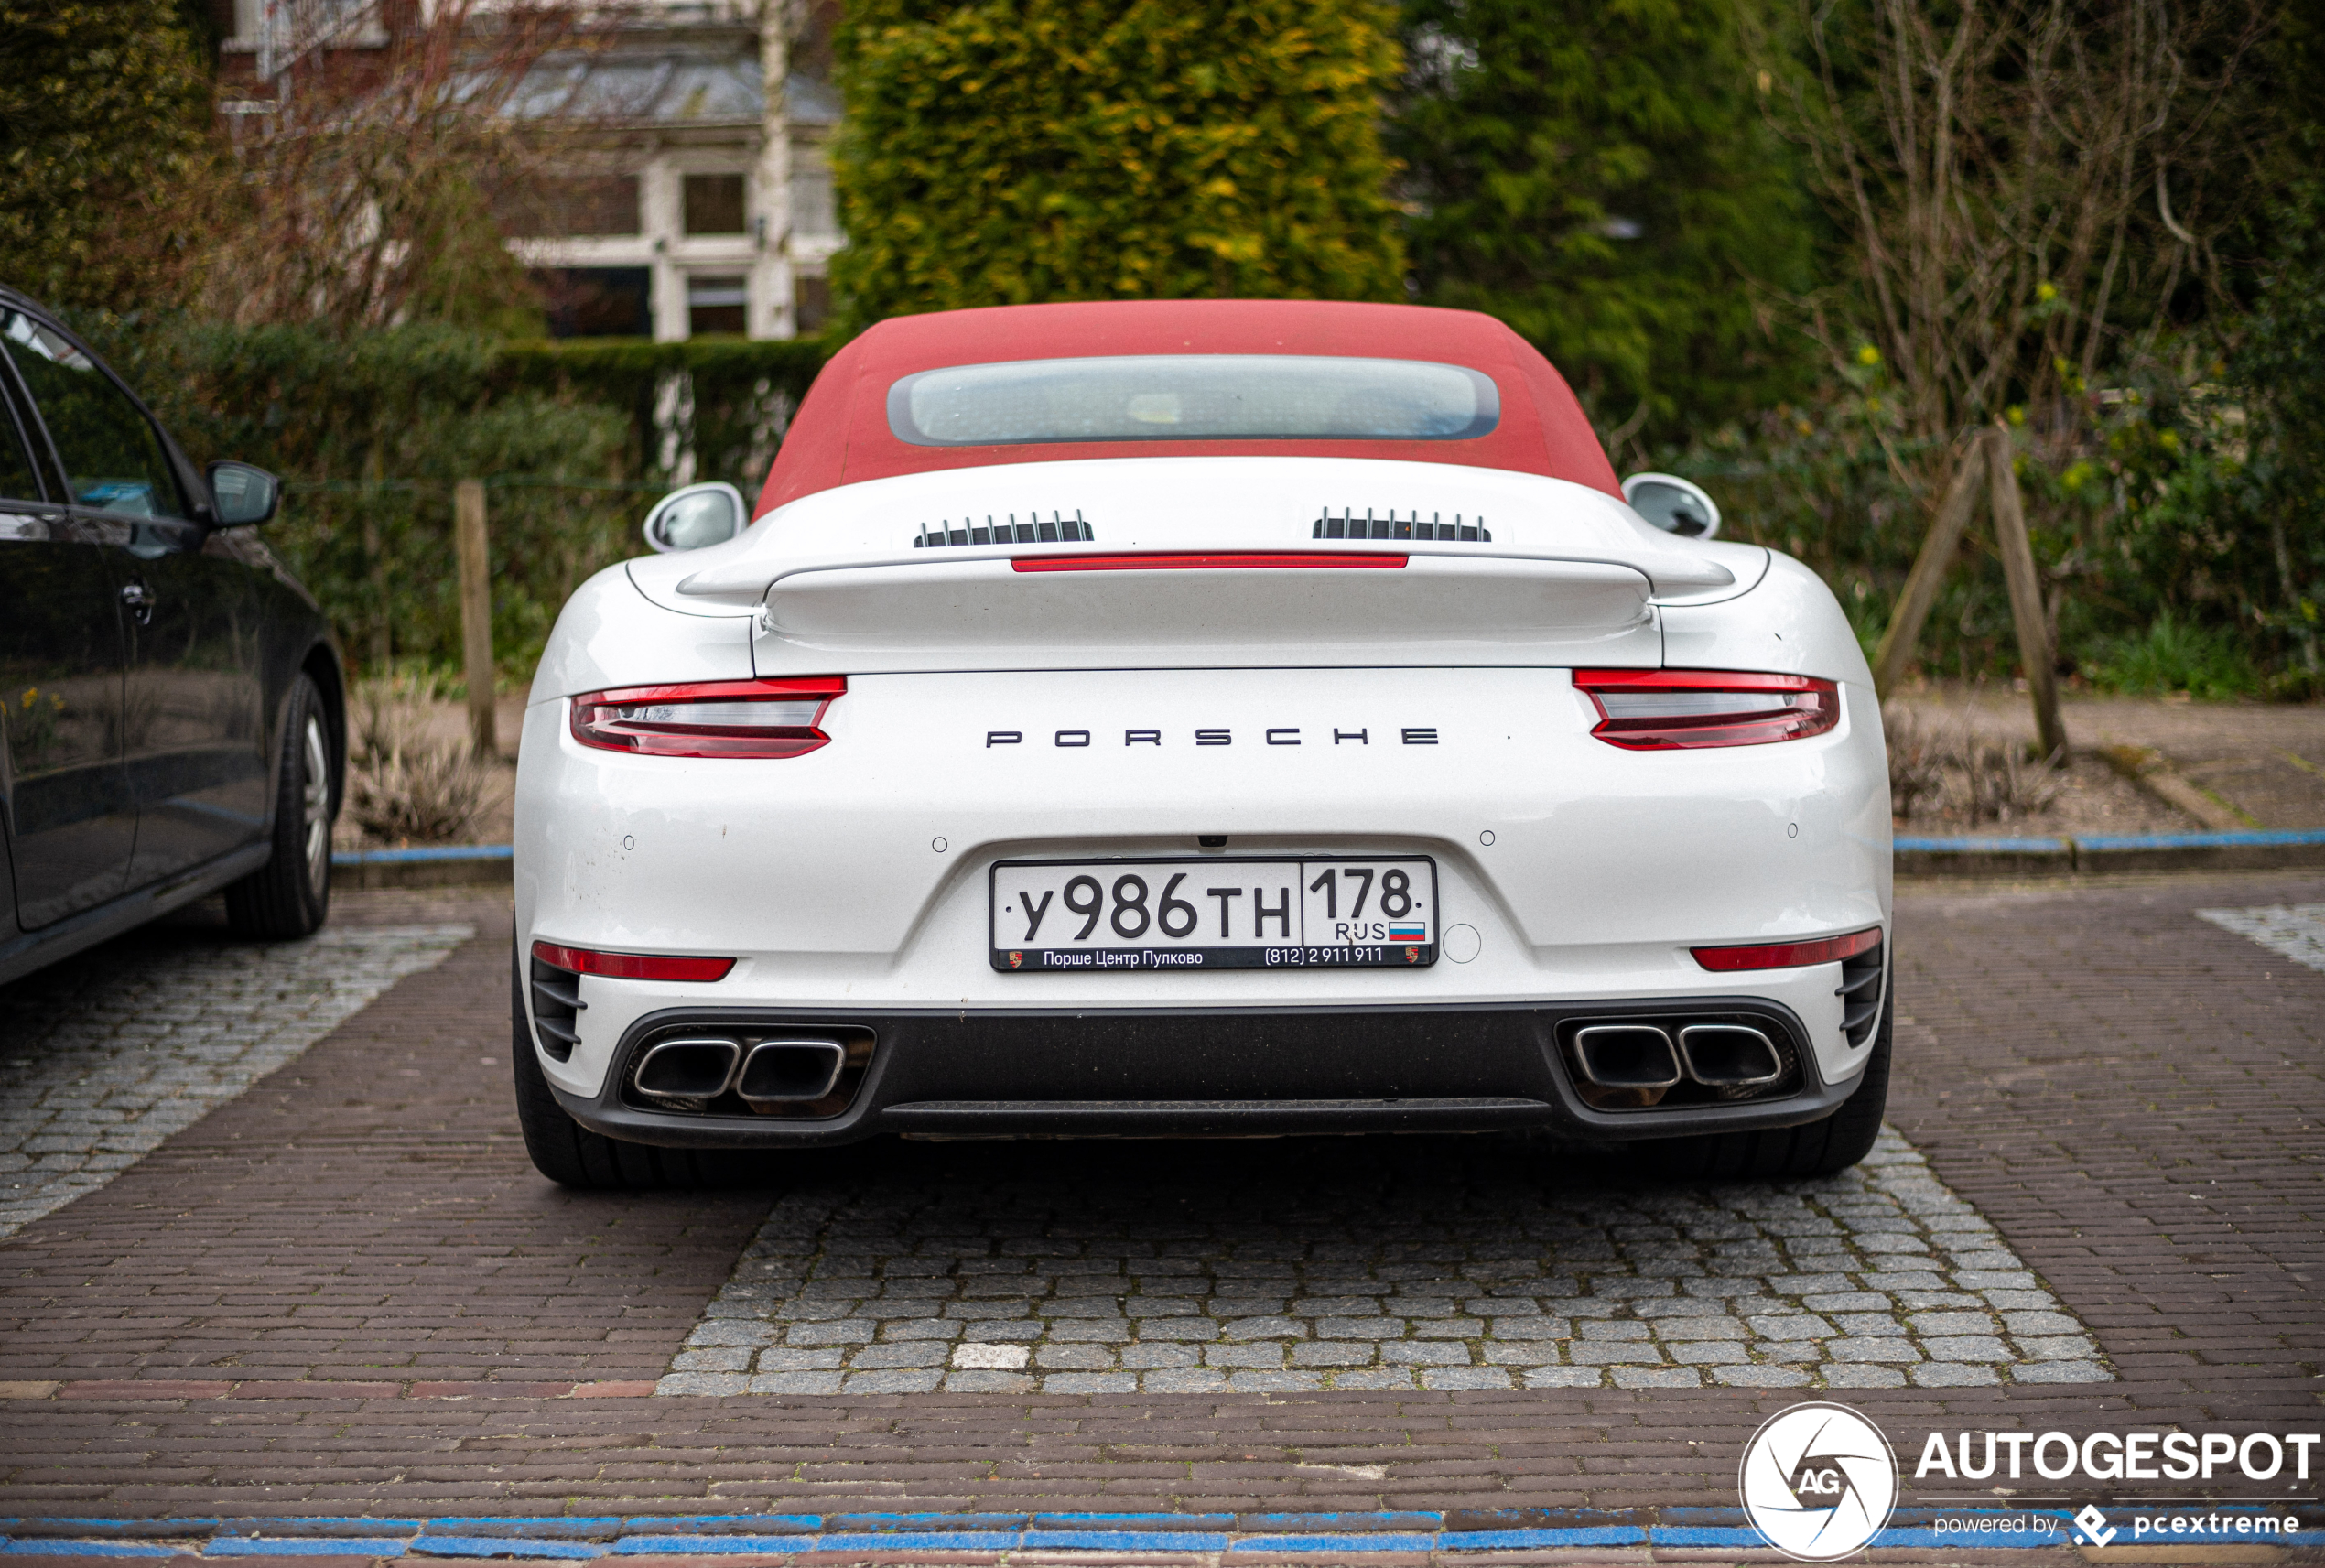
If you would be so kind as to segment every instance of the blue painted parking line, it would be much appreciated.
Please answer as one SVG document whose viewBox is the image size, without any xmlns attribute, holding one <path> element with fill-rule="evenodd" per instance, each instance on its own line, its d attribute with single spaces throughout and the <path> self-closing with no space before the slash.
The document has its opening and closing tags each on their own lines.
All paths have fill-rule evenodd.
<svg viewBox="0 0 2325 1568">
<path fill-rule="evenodd" d="M 200 1553 L 205 1559 L 213 1558 L 351 1555 L 386 1558 L 406 1556 L 409 1545 L 404 1538 L 309 1536 L 285 1538 L 249 1536 L 222 1536 L 210 1541 Z"/>
<path fill-rule="evenodd" d="M 403 1519 L 329 1519 L 0 1520 L 0 1554 L 149 1559 L 195 1552 L 206 1558 L 345 1556 L 452 1560 L 584 1561 L 600 1557 L 847 1554 L 875 1562 L 891 1553 L 1072 1552 L 1098 1560 L 1171 1552 L 1251 1558 L 1473 1553 L 1633 1547 L 1726 1551 L 1759 1551 L 1766 1544 L 1736 1509 L 1675 1508 L 1667 1509 L 1476 1510 L 1450 1515 L 1421 1510 L 1305 1514 L 903 1514 L 567 1517 Z M 2072 1544 L 2072 1521 L 2063 1510 L 1900 1509 L 1873 1546 L 1903 1549 L 2054 1549 Z M 2271 1545 L 2325 1547 L 2325 1527 L 2275 1534 Z M 2013 1527 L 1980 1530 L 1962 1521 L 2015 1520 Z"/>
<path fill-rule="evenodd" d="M 611 1555 L 752 1555 L 794 1553 L 812 1550 L 815 1537 L 797 1535 L 701 1534 L 623 1536 L 612 1548 Z"/>
<path fill-rule="evenodd" d="M 2074 840 L 2079 849 L 2094 850 L 2270 847 L 2325 844 L 2325 829 L 2261 830 L 2177 835 L 2099 836 L 2079 838 Z"/>
<path fill-rule="evenodd" d="M 1016 1544 L 1028 1549 L 1062 1549 L 1146 1552 L 1169 1551 L 1217 1552 L 1230 1549 L 1230 1537 L 1223 1532 L 1149 1530 L 1035 1530 L 1023 1532 L 1016 1538 Z"/>
<path fill-rule="evenodd" d="M 513 859 L 513 845 L 483 845 L 416 848 L 334 852 L 331 864 L 336 868 L 354 869 L 366 865 L 379 865 L 504 860 Z"/>
<path fill-rule="evenodd" d="M 1893 850 L 1897 852 L 1945 853 L 2065 853 L 2069 847 L 2068 841 L 2062 838 L 2036 837 L 1988 837 L 1928 838 L 1901 836 L 1893 838 Z"/>
<path fill-rule="evenodd" d="M 180 1548 L 156 1542 L 113 1539 L 96 1540 L 42 1537 L 19 1539 L 12 1537 L 0 1541 L 0 1554 L 89 1556 L 93 1557 L 168 1557 L 180 1554 Z"/>
<path fill-rule="evenodd" d="M 460 1558 L 516 1557 L 533 1559 L 588 1559 L 608 1554 L 612 1543 L 523 1535 L 513 1533 L 484 1535 L 421 1535 L 411 1541 L 412 1552 L 430 1556 Z"/>
</svg>

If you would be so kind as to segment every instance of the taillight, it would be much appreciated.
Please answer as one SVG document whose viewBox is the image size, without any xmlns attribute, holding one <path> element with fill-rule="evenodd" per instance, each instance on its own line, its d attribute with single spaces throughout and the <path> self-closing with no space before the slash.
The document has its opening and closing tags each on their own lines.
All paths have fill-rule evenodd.
<svg viewBox="0 0 2325 1568">
<path fill-rule="evenodd" d="M 1861 955 L 1879 946 L 1883 935 L 1878 926 L 1840 936 L 1779 944 L 1708 946 L 1692 948 L 1693 956 L 1705 969 L 1724 972 L 1800 967 L 1839 961 Z"/>
<path fill-rule="evenodd" d="M 733 957 L 640 955 L 589 950 L 537 941 L 532 945 L 532 955 L 543 963 L 569 972 L 619 979 L 703 982 L 720 980 L 733 967 Z"/>
<path fill-rule="evenodd" d="M 1629 749 L 1684 749 L 1751 745 L 1806 738 L 1829 731 L 1837 725 L 1840 711 L 1837 687 L 1832 681 L 1786 675 L 1674 670 L 1576 670 L 1573 681 L 1596 706 L 1602 719 L 1590 733 L 1611 744 Z"/>
<path fill-rule="evenodd" d="M 595 748 L 665 757 L 772 759 L 795 757 L 826 745 L 830 738 L 817 727 L 829 703 L 846 692 L 845 677 L 828 676 L 644 687 L 590 693 L 572 698 L 570 730 L 577 742 Z"/>
</svg>

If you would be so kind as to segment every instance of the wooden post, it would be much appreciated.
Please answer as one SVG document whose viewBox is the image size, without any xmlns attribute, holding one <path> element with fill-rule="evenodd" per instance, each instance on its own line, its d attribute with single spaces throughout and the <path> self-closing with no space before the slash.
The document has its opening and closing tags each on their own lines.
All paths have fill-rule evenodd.
<svg viewBox="0 0 2325 1568">
<path fill-rule="evenodd" d="M 459 580 L 471 745 L 479 756 L 496 754 L 494 667 L 492 634 L 486 500 L 482 481 L 463 479 L 454 488 Z"/>
<path fill-rule="evenodd" d="M 2032 554 L 2013 464 L 2013 448 L 2007 429 L 1998 426 L 1985 433 L 1992 510 L 1997 546 L 2005 568 L 2017 637 L 2035 714 L 2043 757 L 2062 760 L 2068 745 L 2059 709 L 2054 654 L 2050 644 L 2038 571 Z"/>
<path fill-rule="evenodd" d="M 1876 690 L 1885 697 L 1892 694 L 1904 676 L 1930 610 L 1956 553 L 1973 511 L 1984 472 L 1977 434 L 1957 445 L 1954 470 L 1943 501 L 1925 539 L 1876 651 L 1874 668 Z"/>
</svg>

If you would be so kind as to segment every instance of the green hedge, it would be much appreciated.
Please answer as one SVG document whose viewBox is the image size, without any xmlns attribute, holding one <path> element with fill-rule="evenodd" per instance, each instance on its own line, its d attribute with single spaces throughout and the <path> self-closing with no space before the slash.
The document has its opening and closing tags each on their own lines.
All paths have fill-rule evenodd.
<svg viewBox="0 0 2325 1568">
<path fill-rule="evenodd" d="M 1403 298 L 1403 267 L 1379 116 L 1401 67 L 1390 6 L 1373 0 L 849 0 L 836 41 L 840 85 L 849 104 L 833 166 L 849 244 L 832 263 L 846 319 L 860 326 L 886 316 L 973 306 L 1102 298 L 1255 297 Z"/>
<path fill-rule="evenodd" d="M 636 530 L 647 506 L 679 477 L 671 460 L 692 451 L 690 479 L 727 479 L 754 497 L 795 407 L 827 355 L 820 342 L 575 341 L 503 344 L 449 328 L 415 327 L 341 338 L 311 327 L 233 328 L 183 319 L 79 322 L 152 403 L 198 462 L 230 456 L 273 469 L 286 478 L 285 511 L 265 537 L 325 605 L 357 665 L 405 661 L 457 668 L 461 644 L 451 530 L 453 484 L 467 477 L 486 481 L 493 557 L 495 646 L 504 674 L 529 674 L 565 598 L 592 572 L 643 550 Z"/>
</svg>

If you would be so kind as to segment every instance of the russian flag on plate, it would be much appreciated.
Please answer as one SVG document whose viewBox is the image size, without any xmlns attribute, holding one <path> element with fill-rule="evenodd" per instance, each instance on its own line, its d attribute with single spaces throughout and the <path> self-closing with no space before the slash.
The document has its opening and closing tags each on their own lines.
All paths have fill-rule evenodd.
<svg viewBox="0 0 2325 1568">
<path fill-rule="evenodd" d="M 1389 925 L 1388 941 L 1391 943 L 1425 943 L 1427 939 L 1427 927 L 1425 923 L 1393 922 Z"/>
</svg>

